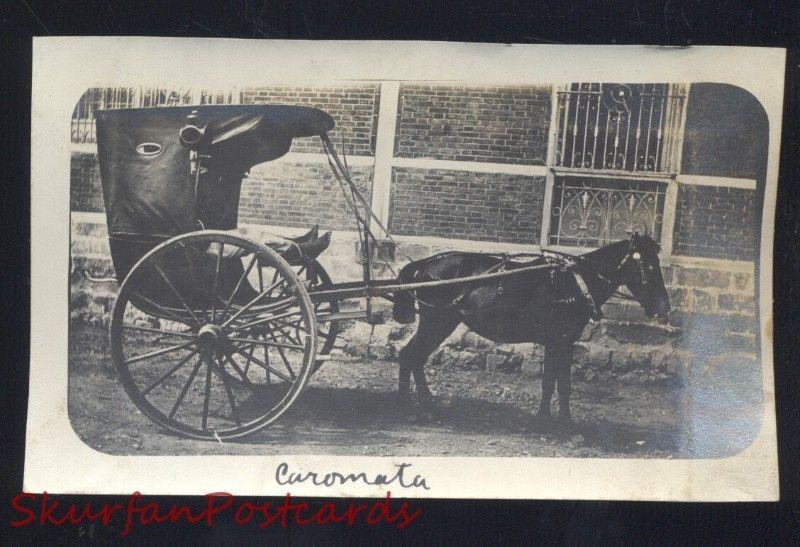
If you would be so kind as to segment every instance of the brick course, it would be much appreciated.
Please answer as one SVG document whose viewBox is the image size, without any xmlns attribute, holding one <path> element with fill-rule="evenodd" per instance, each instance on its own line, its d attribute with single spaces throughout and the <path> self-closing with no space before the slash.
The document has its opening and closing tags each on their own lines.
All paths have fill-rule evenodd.
<svg viewBox="0 0 800 547">
<path fill-rule="evenodd" d="M 92 153 L 75 152 L 71 154 L 70 175 L 70 207 L 71 211 L 94 212 L 104 212 L 104 205 L 98 164 L 96 154 Z"/>
<path fill-rule="evenodd" d="M 392 175 L 392 215 L 390 224 L 392 233 L 403 235 L 429 235 L 445 237 L 521 243 L 538 243 L 541 224 L 542 206 L 545 178 L 502 174 L 493 174 L 446 170 L 402 168 L 394 168 Z"/>
<path fill-rule="evenodd" d="M 545 165 L 550 111 L 550 89 L 545 87 L 484 87 L 413 85 L 401 85 L 400 92 L 395 155 L 401 157 L 424 157 L 445 160 Z"/>
<path fill-rule="evenodd" d="M 239 223 L 265 224 L 298 227 L 305 227 L 317 224 L 326 229 L 355 230 L 355 222 L 337 181 L 326 163 L 291 163 L 283 161 L 262 164 L 253 168 L 242 184 L 239 213 Z M 351 166 L 350 170 L 354 181 L 366 199 L 370 199 L 368 190 L 372 177 L 373 166 Z"/>
<path fill-rule="evenodd" d="M 355 155 L 374 155 L 380 92 L 380 84 L 366 84 L 357 86 L 325 87 L 304 87 L 286 86 L 247 88 L 242 90 L 242 104 L 280 104 L 310 106 L 318 108 L 330 114 L 336 122 L 336 128 L 329 134 L 338 151 L 343 137 L 347 153 Z M 323 152 L 319 137 L 308 137 L 294 140 L 291 151 L 319 153 Z"/>
<path fill-rule="evenodd" d="M 757 257 L 756 246 L 756 238 L 759 215 L 755 191 L 746 189 L 706 186 L 680 185 L 678 194 L 673 242 L 673 254 L 739 260 L 752 260 Z"/>
</svg>

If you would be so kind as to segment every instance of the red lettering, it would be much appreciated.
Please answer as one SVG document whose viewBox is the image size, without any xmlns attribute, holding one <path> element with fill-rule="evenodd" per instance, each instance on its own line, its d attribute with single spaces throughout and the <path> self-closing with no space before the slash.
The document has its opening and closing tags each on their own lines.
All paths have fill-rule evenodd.
<svg viewBox="0 0 800 547">
<path fill-rule="evenodd" d="M 422 508 L 418 508 L 412 513 L 408 515 L 409 502 L 403 502 L 400 510 L 400 514 L 402 521 L 397 525 L 397 529 L 400 530 L 404 528 L 408 525 L 415 521 L 420 516 L 422 512 Z"/>
<path fill-rule="evenodd" d="M 392 517 L 390 514 L 390 508 L 391 492 L 387 492 L 387 496 L 386 499 L 375 503 L 368 513 L 366 520 L 368 525 L 373 526 L 385 519 L 390 524 L 394 522 L 399 516 Z M 375 517 L 373 513 L 377 510 L 379 510 L 379 514 Z"/>
<path fill-rule="evenodd" d="M 347 511 L 345 513 L 347 520 L 347 525 L 350 526 L 354 525 L 356 519 L 359 513 L 366 510 L 367 508 L 366 504 L 361 504 L 355 505 L 351 502 L 348 507 Z"/>
<path fill-rule="evenodd" d="M 183 516 L 189 524 L 196 524 L 205 518 L 204 510 L 199 512 L 196 516 L 191 513 L 191 509 L 187 506 L 181 506 L 173 505 L 170 509 L 165 518 L 174 523 L 179 521 Z"/>
<path fill-rule="evenodd" d="M 208 527 L 213 526 L 214 517 L 221 512 L 225 510 L 233 504 L 233 497 L 230 493 L 220 492 L 207 494 L 205 497 L 207 501 L 206 514 L 206 523 Z M 216 506 L 214 504 L 215 500 L 220 497 L 225 499 L 222 505 Z"/>
<path fill-rule="evenodd" d="M 309 508 L 307 503 L 301 501 L 301 503 L 294 505 L 295 512 L 294 513 L 294 519 L 297 524 L 301 526 L 307 525 L 314 521 L 314 517 L 313 515 L 307 519 L 302 519 L 300 515 L 302 511 L 307 511 Z"/>
<path fill-rule="evenodd" d="M 256 506 L 255 506 L 249 502 L 243 502 L 237 509 L 234 515 L 234 520 L 237 524 L 242 525 L 249 523 L 253 516 Z M 242 517 L 241 512 L 246 508 L 247 510 L 247 518 Z"/>
<path fill-rule="evenodd" d="M 21 500 L 25 498 L 29 498 L 35 500 L 36 498 L 35 494 L 25 493 L 20 493 L 12 498 L 12 508 L 18 512 L 27 514 L 26 518 L 22 520 L 11 520 L 11 527 L 20 527 L 30 525 L 35 519 L 35 512 L 20 504 Z"/>
<path fill-rule="evenodd" d="M 56 519 L 53 515 L 53 513 L 60 504 L 57 500 L 52 500 L 52 504 L 48 504 L 48 495 L 46 491 L 42 493 L 41 510 L 39 519 L 40 524 L 44 525 L 47 521 L 56 526 L 61 526 L 66 522 L 67 518 L 66 515 L 62 520 Z"/>
<path fill-rule="evenodd" d="M 284 499 L 284 503 L 277 508 L 277 512 L 276 516 L 280 515 L 279 517 L 281 521 L 281 527 L 285 528 L 287 525 L 287 519 L 288 513 L 293 507 L 291 501 L 291 497 L 290 493 L 287 493 Z"/>
<path fill-rule="evenodd" d="M 330 502 L 325 502 L 322 506 L 315 514 L 313 518 L 316 523 L 320 525 L 324 525 L 330 522 L 338 523 L 344 521 L 347 517 L 346 513 L 340 516 L 336 515 L 336 509 L 334 504 Z"/>
<path fill-rule="evenodd" d="M 120 537 L 125 537 L 130 533 L 132 526 L 133 519 L 133 515 L 140 510 L 134 506 L 136 500 L 141 499 L 141 495 L 140 492 L 136 491 L 129 497 L 127 506 L 126 511 L 126 522 L 124 527 L 120 534 Z"/>
<path fill-rule="evenodd" d="M 270 509 L 271 505 L 269 502 L 265 502 L 262 509 L 262 513 L 264 517 L 264 521 L 260 527 L 261 529 L 266 528 L 272 525 L 276 521 L 281 518 L 282 522 L 282 526 L 285 527 L 286 526 L 285 519 L 286 512 L 283 506 L 276 508 L 274 514 L 270 514 Z"/>
</svg>

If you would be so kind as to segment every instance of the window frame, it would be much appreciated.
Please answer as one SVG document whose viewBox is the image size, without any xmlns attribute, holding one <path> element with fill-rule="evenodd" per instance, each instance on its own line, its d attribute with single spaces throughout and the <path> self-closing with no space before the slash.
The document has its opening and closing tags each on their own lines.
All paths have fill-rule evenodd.
<svg viewBox="0 0 800 547">
<path fill-rule="evenodd" d="M 548 130 L 547 167 L 539 243 L 541 247 L 571 253 L 580 254 L 594 250 L 596 247 L 586 246 L 550 245 L 551 226 L 553 218 L 553 201 L 555 185 L 557 176 L 578 176 L 593 179 L 614 179 L 661 182 L 666 184 L 666 188 L 662 212 L 660 243 L 663 256 L 672 256 L 673 236 L 678 187 L 678 179 L 681 170 L 684 135 L 691 85 L 687 83 L 668 83 L 669 93 L 677 92 L 684 96 L 683 105 L 678 124 L 675 128 L 674 155 L 672 162 L 674 168 L 667 172 L 625 171 L 602 169 L 570 168 L 556 166 L 556 144 L 558 140 L 558 126 L 559 112 L 558 93 L 569 90 L 574 81 L 551 86 L 550 119 Z"/>
</svg>

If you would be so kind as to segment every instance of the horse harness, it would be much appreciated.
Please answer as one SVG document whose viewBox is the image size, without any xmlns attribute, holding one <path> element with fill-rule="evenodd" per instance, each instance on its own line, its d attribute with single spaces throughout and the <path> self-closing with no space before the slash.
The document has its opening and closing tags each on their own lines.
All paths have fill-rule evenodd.
<svg viewBox="0 0 800 547">
<path fill-rule="evenodd" d="M 544 252 L 536 255 L 557 260 L 561 264 L 553 262 L 550 277 L 551 283 L 556 284 L 556 271 L 571 273 L 575 283 L 579 290 L 582 297 L 586 303 L 594 320 L 599 320 L 603 317 L 602 312 L 593 298 L 585 281 L 581 275 L 573 258 L 554 253 Z M 462 290 L 447 304 L 438 306 L 427 303 L 417 298 L 418 302 L 432 308 L 443 309 L 450 309 L 460 306 L 474 287 L 467 287 Z M 516 254 L 508 254 L 504 253 L 500 261 L 481 274 L 487 274 L 504 271 L 507 265 L 512 259 L 522 256 L 534 256 L 526 253 Z M 565 296 L 554 300 L 554 305 L 564 305 L 576 303 L 576 296 Z M 502 280 L 500 280 L 497 289 L 497 295 L 502 296 L 504 289 Z M 462 315 L 467 315 L 467 310 L 459 310 Z M 438 276 L 432 275 L 435 280 Z"/>
</svg>

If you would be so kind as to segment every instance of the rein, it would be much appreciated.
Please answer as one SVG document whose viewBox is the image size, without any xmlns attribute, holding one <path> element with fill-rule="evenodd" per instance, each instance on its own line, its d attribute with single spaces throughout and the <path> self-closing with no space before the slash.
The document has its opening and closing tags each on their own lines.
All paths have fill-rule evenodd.
<svg viewBox="0 0 800 547">
<path fill-rule="evenodd" d="M 636 298 L 629 294 L 622 292 L 618 289 L 610 290 L 610 297 L 615 297 L 624 300 L 637 302 Z M 591 259 L 583 255 L 579 255 L 574 257 L 580 260 L 600 266 L 606 267 L 608 264 L 595 260 Z M 619 286 L 621 283 L 613 281 L 606 276 L 598 272 L 595 274 L 610 287 L 615 285 Z M 620 273 L 627 261 L 631 259 L 630 250 L 622 260 L 617 268 L 616 273 Z M 640 263 L 639 265 L 640 273 L 643 279 L 645 279 L 644 272 Z"/>
</svg>

